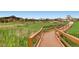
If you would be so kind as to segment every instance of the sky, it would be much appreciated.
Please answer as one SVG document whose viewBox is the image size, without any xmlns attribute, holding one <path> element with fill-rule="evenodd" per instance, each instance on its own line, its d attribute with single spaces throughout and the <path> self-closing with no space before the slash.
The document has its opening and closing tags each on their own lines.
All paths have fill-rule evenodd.
<svg viewBox="0 0 79 59">
<path fill-rule="evenodd" d="M 79 18 L 79 11 L 0 11 L 0 17 L 11 16 L 13 15 L 18 17 L 29 18 L 64 18 L 68 15 L 71 15 L 73 17 Z"/>
</svg>

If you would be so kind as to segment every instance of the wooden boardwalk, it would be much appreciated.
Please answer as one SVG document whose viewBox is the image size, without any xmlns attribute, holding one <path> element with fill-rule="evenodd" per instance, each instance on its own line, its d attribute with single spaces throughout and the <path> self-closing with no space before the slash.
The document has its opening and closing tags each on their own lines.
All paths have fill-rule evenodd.
<svg viewBox="0 0 79 59">
<path fill-rule="evenodd" d="M 40 38 L 38 43 L 37 43 L 36 47 L 65 47 L 65 46 L 61 41 L 59 37 L 58 37 L 56 33 L 58 32 L 54 29 L 50 30 L 48 32 L 44 32 L 42 37 Z M 32 47 L 32 40 L 36 38 L 36 37 L 40 37 L 38 35 L 41 31 L 41 30 L 38 32 L 34 35 L 33 35 L 30 37 L 28 43 L 29 41 L 29 46 Z M 64 31 L 68 30 L 68 29 L 72 26 L 73 22 L 69 22 L 68 24 L 60 28 L 59 29 L 59 30 Z M 41 36 L 41 35 L 40 34 L 40 36 Z M 38 39 L 37 38 L 37 40 L 38 40 Z"/>
<path fill-rule="evenodd" d="M 63 47 L 64 46 L 61 42 L 57 37 L 54 30 L 44 33 L 44 35 L 41 39 L 41 41 L 38 46 L 39 47 Z"/>
<path fill-rule="evenodd" d="M 41 39 L 41 40 L 37 46 L 38 47 L 64 47 L 64 46 L 60 40 L 57 36 L 55 32 L 55 30 L 51 30 L 51 31 L 44 33 L 44 35 Z M 67 25 L 60 28 L 60 30 L 65 31 L 71 27 L 73 23 L 74 22 L 69 22 L 69 24 L 67 24 Z"/>
</svg>

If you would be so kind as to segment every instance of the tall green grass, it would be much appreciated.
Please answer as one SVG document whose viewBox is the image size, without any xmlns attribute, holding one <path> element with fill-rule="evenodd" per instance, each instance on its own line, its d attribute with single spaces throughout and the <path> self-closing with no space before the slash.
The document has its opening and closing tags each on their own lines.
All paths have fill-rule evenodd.
<svg viewBox="0 0 79 59">
<path fill-rule="evenodd" d="M 74 22 L 74 24 L 72 26 L 67 32 L 68 33 L 79 38 L 79 22 Z"/>
<path fill-rule="evenodd" d="M 0 26 L 3 28 L 0 28 L 0 46 L 9 47 L 19 47 L 19 46 L 23 47 L 28 46 L 28 38 L 32 32 L 33 33 L 34 33 L 40 29 L 44 24 L 41 24 L 41 22 L 35 22 L 37 23 L 29 22 L 27 23 L 26 23 L 22 25 L 20 25 L 16 23 L 0 23 Z M 13 27 L 10 28 L 9 25 L 12 25 Z M 4 25 L 5 27 L 4 29 L 3 27 Z M 9 26 L 7 27 L 6 28 L 7 25 Z M 17 26 L 13 26 L 15 25 L 17 25 Z"/>
</svg>

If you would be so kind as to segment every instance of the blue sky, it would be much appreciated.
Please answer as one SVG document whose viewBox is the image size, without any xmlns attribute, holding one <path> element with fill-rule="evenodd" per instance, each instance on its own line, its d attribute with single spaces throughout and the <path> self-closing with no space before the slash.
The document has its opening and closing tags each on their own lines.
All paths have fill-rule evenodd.
<svg viewBox="0 0 79 59">
<path fill-rule="evenodd" d="M 79 18 L 79 11 L 0 11 L 0 17 L 9 16 L 14 15 L 18 17 L 31 18 L 63 18 L 67 16 L 65 15 L 72 15 L 70 16 Z"/>
</svg>

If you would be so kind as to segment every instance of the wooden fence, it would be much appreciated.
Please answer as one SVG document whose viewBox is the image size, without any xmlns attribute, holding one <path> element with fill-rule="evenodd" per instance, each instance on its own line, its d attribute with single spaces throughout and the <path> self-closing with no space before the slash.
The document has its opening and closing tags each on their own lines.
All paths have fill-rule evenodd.
<svg viewBox="0 0 79 59">
<path fill-rule="evenodd" d="M 68 44 L 68 42 L 65 41 L 65 40 L 63 40 L 63 38 L 60 35 L 62 35 L 63 33 L 61 33 L 61 32 L 67 31 L 68 29 L 70 29 L 72 26 L 73 25 L 73 22 L 70 22 L 68 24 L 58 29 L 56 29 L 57 31 L 56 34 L 60 40 L 65 46 L 70 47 L 70 44 Z M 62 31 L 60 32 L 60 31 Z"/>
<path fill-rule="evenodd" d="M 71 47 L 70 44 L 67 44 L 69 43 L 64 40 L 63 39 L 59 33 L 60 32 L 56 32 L 56 34 L 59 39 L 65 47 Z"/>
<path fill-rule="evenodd" d="M 58 29 L 54 29 L 58 32 L 59 32 L 60 35 L 62 35 L 67 38 L 73 42 L 77 44 L 79 44 L 79 38 L 76 37 L 66 33 L 63 31 Z"/>
<path fill-rule="evenodd" d="M 35 47 L 38 43 L 42 37 L 43 35 L 43 28 L 40 29 L 40 30 L 31 36 L 29 37 L 28 42 L 28 46 L 31 47 Z"/>
</svg>

